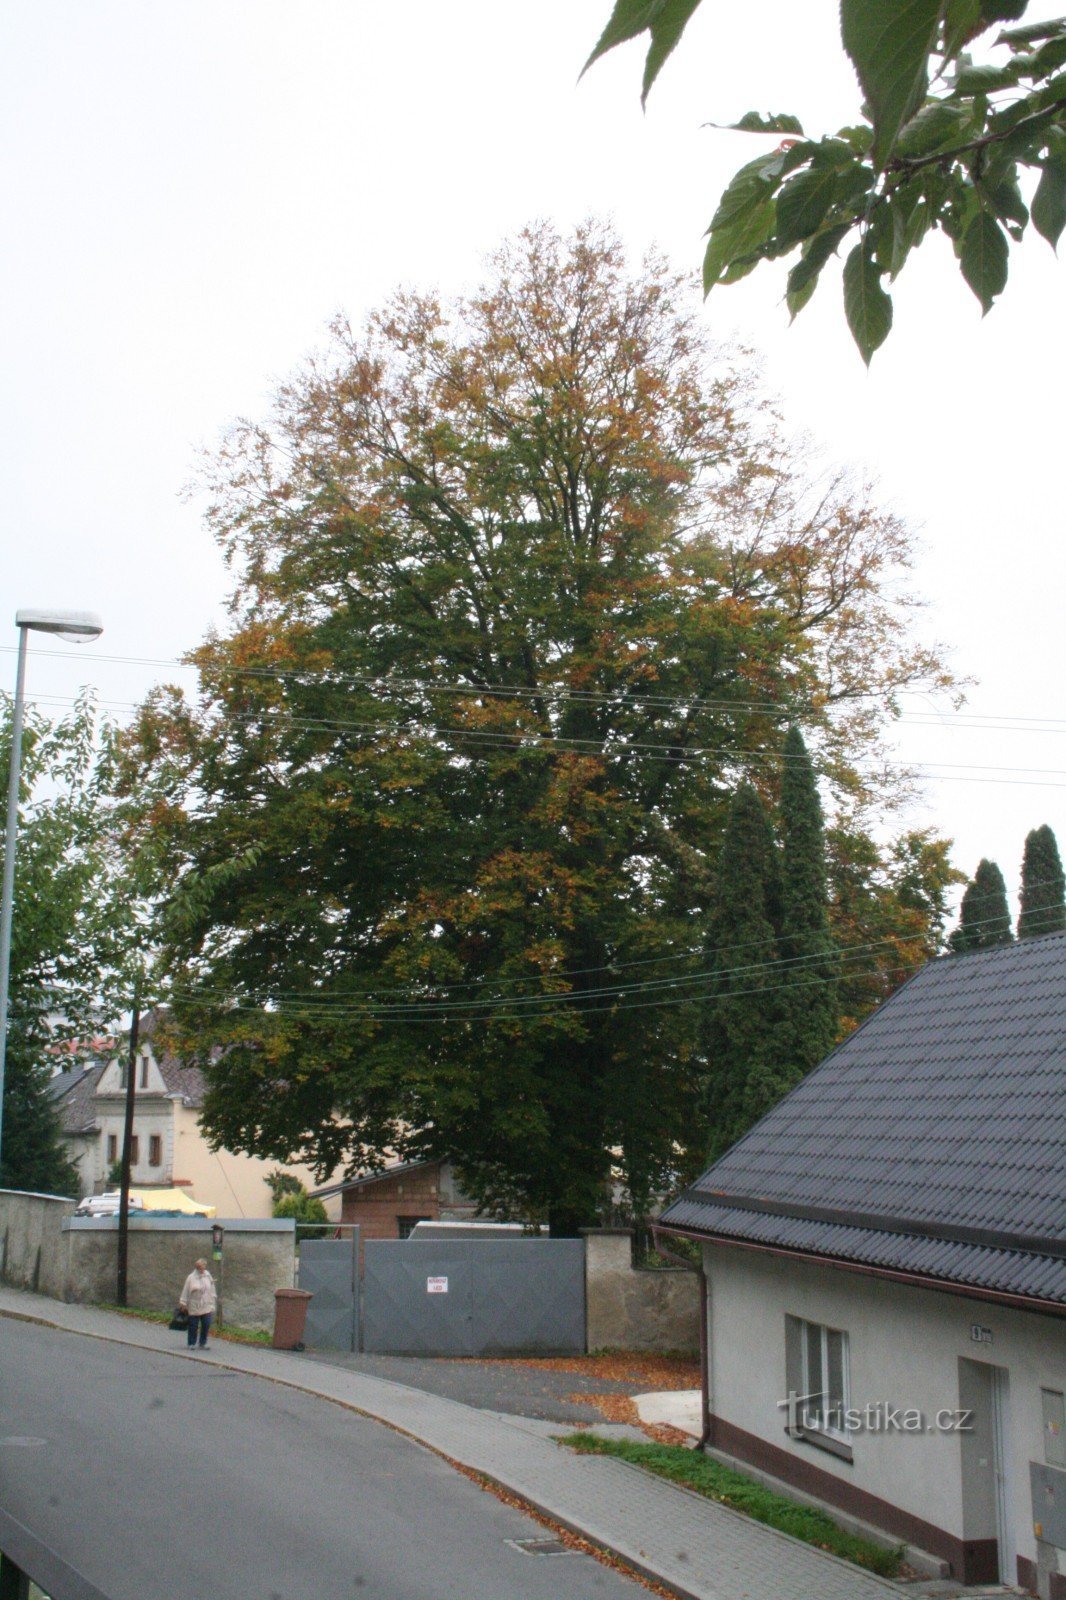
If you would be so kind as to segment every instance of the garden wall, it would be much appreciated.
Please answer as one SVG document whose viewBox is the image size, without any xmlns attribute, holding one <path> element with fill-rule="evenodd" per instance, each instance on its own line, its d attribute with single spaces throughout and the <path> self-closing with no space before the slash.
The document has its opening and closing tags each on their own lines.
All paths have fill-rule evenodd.
<svg viewBox="0 0 1066 1600">
<path fill-rule="evenodd" d="M 651 1351 L 697 1350 L 699 1346 L 699 1274 L 681 1267 L 635 1268 L 632 1263 L 632 1231 L 628 1229 L 586 1230 L 586 1276 L 587 1348 L 591 1351 L 604 1348 Z"/>
<path fill-rule="evenodd" d="M 295 1260 L 295 1226 L 292 1219 L 237 1219 L 223 1222 L 224 1238 L 221 1261 L 212 1260 L 212 1223 L 205 1218 L 131 1218 L 129 1229 L 128 1276 L 128 1303 L 132 1307 L 162 1311 L 173 1310 L 186 1278 L 198 1256 L 206 1258 L 219 1291 L 223 1321 L 254 1329 L 269 1330 L 273 1327 L 275 1289 L 293 1287 Z M 66 1300 L 85 1303 L 115 1302 L 118 1218 L 71 1218 L 63 1224 L 67 1239 Z"/>
<path fill-rule="evenodd" d="M 77 1204 L 77 1199 L 0 1189 L 0 1281 L 15 1287 L 58 1298 L 64 1298 L 66 1266 L 66 1239 L 62 1230 L 64 1221 L 72 1216 Z"/>
</svg>

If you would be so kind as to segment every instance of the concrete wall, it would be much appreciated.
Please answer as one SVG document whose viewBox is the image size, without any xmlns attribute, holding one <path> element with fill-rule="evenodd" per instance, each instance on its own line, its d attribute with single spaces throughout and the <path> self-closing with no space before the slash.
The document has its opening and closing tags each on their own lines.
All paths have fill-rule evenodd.
<svg viewBox="0 0 1066 1600">
<path fill-rule="evenodd" d="M 658 1351 L 699 1349 L 699 1294 L 697 1273 L 683 1268 L 635 1269 L 632 1264 L 632 1231 L 620 1230 L 586 1230 L 586 1264 L 587 1349 L 611 1348 Z"/>
<path fill-rule="evenodd" d="M 879 1403 L 920 1410 L 927 1420 L 967 1402 L 960 1394 L 960 1361 L 986 1363 L 1008 1372 L 1005 1467 L 1011 1536 L 1016 1547 L 1007 1553 L 1007 1581 L 1016 1581 L 1015 1557 L 1048 1567 L 1048 1550 L 1038 1551 L 1033 1531 L 1028 1462 L 1044 1460 L 1040 1388 L 1066 1389 L 1066 1323 L 1061 1319 L 732 1246 L 705 1246 L 709 1301 L 711 1411 L 716 1420 L 715 1444 L 795 1483 L 825 1498 L 954 1563 L 971 1534 L 964 1516 L 962 1435 L 950 1432 L 859 1431 L 848 1435 L 853 1460 L 840 1459 L 806 1439 L 788 1437 L 781 1402 L 787 1392 L 786 1315 L 844 1330 L 849 1337 L 850 1407 L 861 1410 Z M 857 1503 L 863 1494 L 905 1514 L 895 1524 Z M 918 1536 L 918 1521 L 944 1533 L 941 1548 Z M 915 1532 L 908 1536 L 906 1518 L 915 1519 Z M 1056 1556 L 1066 1574 L 1066 1550 Z M 980 1343 L 971 1333 L 979 1325 Z"/>
<path fill-rule="evenodd" d="M 63 1222 L 72 1215 L 77 1203 L 76 1199 L 4 1190 L 0 1190 L 0 1282 L 57 1298 L 64 1298 L 66 1258 L 66 1238 L 63 1232 Z"/>
<path fill-rule="evenodd" d="M 293 1286 L 295 1259 L 295 1227 L 291 1219 L 223 1220 L 225 1231 L 221 1264 L 212 1261 L 210 1222 L 205 1219 L 131 1219 L 129 1233 L 128 1298 L 130 1306 L 161 1311 L 174 1309 L 187 1274 L 199 1255 L 207 1258 L 221 1296 L 223 1320 L 248 1328 L 269 1330 L 273 1326 L 275 1289 Z M 116 1289 L 117 1218 L 69 1218 L 62 1224 L 68 1250 L 64 1299 L 81 1303 L 114 1302 Z"/>
</svg>

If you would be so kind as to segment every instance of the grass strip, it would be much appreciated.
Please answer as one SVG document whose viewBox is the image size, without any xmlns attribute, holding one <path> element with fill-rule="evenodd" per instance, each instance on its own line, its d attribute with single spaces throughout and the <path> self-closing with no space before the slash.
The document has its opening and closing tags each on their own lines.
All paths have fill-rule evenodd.
<svg viewBox="0 0 1066 1600">
<path fill-rule="evenodd" d="M 577 1452 L 611 1456 L 627 1461 L 881 1576 L 896 1577 L 903 1555 L 902 1547 L 887 1548 L 841 1528 L 825 1511 L 789 1499 L 703 1454 L 686 1447 L 610 1439 L 583 1432 L 562 1436 L 560 1441 Z"/>
<path fill-rule="evenodd" d="M 212 1324 L 210 1337 L 245 1344 L 268 1345 L 272 1344 L 272 1335 L 268 1331 L 248 1329 L 227 1322 L 223 1327 Z M 125 1307 L 112 1303 L 98 1302 L 96 1308 L 144 1321 L 168 1325 L 174 1312 L 162 1312 L 151 1309 Z"/>
</svg>

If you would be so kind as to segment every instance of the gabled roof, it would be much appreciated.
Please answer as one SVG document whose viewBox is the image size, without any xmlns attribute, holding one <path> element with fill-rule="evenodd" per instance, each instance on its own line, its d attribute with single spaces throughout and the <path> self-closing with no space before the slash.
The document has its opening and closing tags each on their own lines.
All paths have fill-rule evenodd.
<svg viewBox="0 0 1066 1600">
<path fill-rule="evenodd" d="M 339 1194 L 364 1188 L 429 1166 L 441 1164 L 435 1161 L 415 1160 L 413 1161 L 394 1163 L 382 1168 L 358 1175 L 350 1179 L 311 1191 L 312 1197 L 323 1199 Z"/>
<path fill-rule="evenodd" d="M 102 1060 L 79 1064 L 68 1071 L 53 1077 L 47 1085 L 47 1092 L 56 1103 L 63 1132 L 71 1135 L 96 1132 L 96 1087 L 106 1065 Z"/>
<path fill-rule="evenodd" d="M 881 1273 L 910 1275 L 988 1295 L 1019 1297 L 1066 1307 L 1066 933 L 928 963 L 665 1211 L 664 1228 L 858 1265 Z"/>
</svg>

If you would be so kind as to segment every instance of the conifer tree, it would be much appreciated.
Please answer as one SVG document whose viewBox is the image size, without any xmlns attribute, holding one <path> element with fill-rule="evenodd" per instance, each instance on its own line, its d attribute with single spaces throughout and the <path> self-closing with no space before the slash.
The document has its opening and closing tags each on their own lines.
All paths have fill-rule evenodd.
<svg viewBox="0 0 1066 1600">
<path fill-rule="evenodd" d="M 784 742 L 780 810 L 782 845 L 782 896 L 781 953 L 788 965 L 779 980 L 786 985 L 781 995 L 782 1016 L 777 1090 L 768 1084 L 769 1104 L 826 1056 L 836 1041 L 839 1018 L 834 941 L 830 932 L 824 819 L 813 766 L 800 730 L 791 726 Z"/>
<path fill-rule="evenodd" d="M 1046 933 L 1066 931 L 1066 882 L 1054 832 L 1047 824 L 1028 832 L 1025 843 L 1022 870 L 1021 904 L 1016 936 L 1021 940 Z"/>
<path fill-rule="evenodd" d="M 957 952 L 1002 945 L 1012 942 L 1011 921 L 1005 884 L 1001 871 L 995 863 L 982 859 L 962 898 L 959 924 L 951 937 L 952 948 Z"/>
<path fill-rule="evenodd" d="M 744 782 L 733 796 L 718 864 L 716 896 L 709 926 L 708 965 L 712 971 L 703 1040 L 707 1065 L 704 1106 L 709 1128 L 708 1159 L 714 1160 L 751 1125 L 749 1082 L 772 1074 L 779 1022 L 777 955 L 781 891 L 776 847 L 769 817 L 754 787 Z"/>
</svg>

